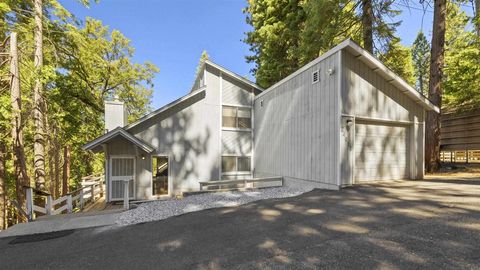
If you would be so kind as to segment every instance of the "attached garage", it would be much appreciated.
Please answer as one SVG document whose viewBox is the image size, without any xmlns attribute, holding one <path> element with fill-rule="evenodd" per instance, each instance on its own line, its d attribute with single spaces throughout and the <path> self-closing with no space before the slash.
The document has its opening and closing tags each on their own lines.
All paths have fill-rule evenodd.
<svg viewBox="0 0 480 270">
<path fill-rule="evenodd" d="M 375 122 L 367 122 L 359 121 L 355 123 L 355 165 L 354 174 L 355 182 L 367 181 L 386 180 L 406 179 L 410 177 L 409 163 L 410 151 L 410 128 L 406 125 L 390 124 Z"/>
<path fill-rule="evenodd" d="M 388 180 L 409 179 L 422 179 L 424 175 L 424 124 L 427 111 L 440 111 L 432 103 L 390 70 L 371 54 L 350 40 L 347 40 L 279 82 L 255 97 L 254 108 L 254 173 L 255 177 L 270 176 L 283 176 L 285 185 L 313 185 L 319 188 L 335 189 L 359 183 Z"/>
</svg>

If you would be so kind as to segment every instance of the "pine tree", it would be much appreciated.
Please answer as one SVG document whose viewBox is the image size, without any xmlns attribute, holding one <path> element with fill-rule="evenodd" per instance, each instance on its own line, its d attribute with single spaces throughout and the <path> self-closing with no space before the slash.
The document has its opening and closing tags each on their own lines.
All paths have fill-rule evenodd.
<svg viewBox="0 0 480 270">
<path fill-rule="evenodd" d="M 412 54 L 410 49 L 400 44 L 400 39 L 396 38 L 389 44 L 386 52 L 379 57 L 382 62 L 395 73 L 411 85 L 415 83 L 413 62 L 412 61 Z"/>
<path fill-rule="evenodd" d="M 477 34 L 475 29 L 469 28 L 470 19 L 465 12 L 461 10 L 459 5 L 455 3 L 449 3 L 447 6 L 447 16 L 446 23 L 447 27 L 446 36 L 445 68 L 444 89 L 444 108 L 448 110 L 466 110 L 480 107 L 480 38 Z"/>
<path fill-rule="evenodd" d="M 414 67 L 414 71 L 415 79 L 416 80 L 415 85 L 418 91 L 424 95 L 428 95 L 428 78 L 430 55 L 430 46 L 423 32 L 421 30 L 417 35 L 417 36 L 412 46 L 412 58 Z"/>
<path fill-rule="evenodd" d="M 34 45 L 35 49 L 34 54 L 35 81 L 34 88 L 34 123 L 35 127 L 34 144 L 34 166 L 35 170 L 34 174 L 35 178 L 35 185 L 37 189 L 44 190 L 45 188 L 45 127 L 44 123 L 45 115 L 45 105 L 42 80 L 43 56 L 43 0 L 34 0 L 34 19 L 35 23 L 34 36 Z"/>
<path fill-rule="evenodd" d="M 298 50 L 302 24 L 305 22 L 305 14 L 300 0 L 248 0 L 249 5 L 244 11 L 247 15 L 247 23 L 252 26 L 253 30 L 247 33 L 244 42 L 248 44 L 253 55 L 246 57 L 248 63 L 255 63 L 255 68 L 251 70 L 255 75 L 257 84 L 266 88 L 295 71 L 299 66 L 299 59 Z"/>
<path fill-rule="evenodd" d="M 431 46 L 432 46 L 431 52 L 429 84 L 429 93 L 428 97 L 433 104 L 440 108 L 442 105 L 442 86 L 444 61 L 445 43 L 446 17 L 446 0 L 434 0 L 434 9 L 433 30 Z M 425 166 L 426 172 L 434 172 L 439 168 L 440 160 L 440 114 L 434 111 L 428 111 L 426 115 L 425 138 Z"/>
<path fill-rule="evenodd" d="M 202 54 L 201 54 L 199 62 L 196 69 L 195 76 L 196 77 L 200 71 L 200 70 L 203 65 L 205 61 L 209 60 L 210 56 L 208 54 L 206 50 L 203 50 Z"/>
</svg>

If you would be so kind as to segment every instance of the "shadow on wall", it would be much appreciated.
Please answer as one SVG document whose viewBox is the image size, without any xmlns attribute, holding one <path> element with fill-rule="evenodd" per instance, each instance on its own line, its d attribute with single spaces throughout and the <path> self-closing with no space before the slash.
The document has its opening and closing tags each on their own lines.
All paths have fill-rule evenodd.
<svg viewBox="0 0 480 270">
<path fill-rule="evenodd" d="M 186 190 L 198 189 L 198 181 L 203 180 L 218 179 L 218 152 L 208 147 L 212 142 L 213 126 L 208 124 L 208 112 L 202 114 L 202 110 L 208 109 L 209 106 L 198 102 L 206 96 L 203 94 L 163 113 L 163 114 L 146 121 L 139 126 L 134 128 L 132 132 L 144 140 L 151 143 L 156 149 L 156 154 L 161 155 L 168 155 L 169 159 L 169 164 L 170 176 L 175 180 L 172 186 L 174 192 L 179 189 Z"/>
</svg>

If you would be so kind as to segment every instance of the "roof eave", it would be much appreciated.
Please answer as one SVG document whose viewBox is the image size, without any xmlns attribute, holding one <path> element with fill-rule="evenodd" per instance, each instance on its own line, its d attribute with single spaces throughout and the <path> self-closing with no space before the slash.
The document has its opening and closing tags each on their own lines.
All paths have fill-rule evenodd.
<svg viewBox="0 0 480 270">
<path fill-rule="evenodd" d="M 86 144 L 82 146 L 82 150 L 91 150 L 97 147 L 118 136 L 121 136 L 127 140 L 133 143 L 139 147 L 144 151 L 148 153 L 152 153 L 155 149 L 151 146 L 139 139 L 135 137 L 127 132 L 122 128 L 119 127 L 105 134 Z"/>
<path fill-rule="evenodd" d="M 209 60 L 207 60 L 204 62 L 204 66 L 201 68 L 204 68 L 206 64 L 207 65 L 208 65 L 219 70 L 224 73 L 252 87 L 261 92 L 265 91 L 264 90 L 263 88 L 249 80 L 225 68 Z"/>
<path fill-rule="evenodd" d="M 375 72 L 380 73 L 385 79 L 396 87 L 401 91 L 423 107 L 423 108 L 427 110 L 431 110 L 440 113 L 440 109 L 436 106 L 427 98 L 422 95 L 416 90 L 406 82 L 387 67 L 379 60 L 367 51 L 362 48 L 352 40 L 348 39 L 348 42 L 344 44 L 343 48 L 348 48 L 353 51 L 357 53 L 357 55 L 353 55 L 358 58 L 369 66 L 375 66 Z"/>
</svg>

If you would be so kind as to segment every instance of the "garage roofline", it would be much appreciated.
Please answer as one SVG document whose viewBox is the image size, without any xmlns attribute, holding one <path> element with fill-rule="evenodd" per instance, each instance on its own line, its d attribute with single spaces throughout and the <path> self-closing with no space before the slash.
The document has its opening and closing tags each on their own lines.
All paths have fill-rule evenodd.
<svg viewBox="0 0 480 270">
<path fill-rule="evenodd" d="M 347 39 L 342 42 L 324 54 L 304 66 L 295 72 L 271 86 L 255 97 L 255 100 L 260 98 L 271 90 L 291 79 L 325 59 L 344 49 L 346 50 L 369 67 L 373 71 L 379 74 L 386 80 L 397 88 L 403 93 L 427 110 L 431 110 L 440 113 L 440 109 L 406 82 L 387 67 L 371 53 L 362 48 L 351 39 Z"/>
</svg>

